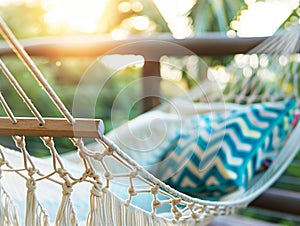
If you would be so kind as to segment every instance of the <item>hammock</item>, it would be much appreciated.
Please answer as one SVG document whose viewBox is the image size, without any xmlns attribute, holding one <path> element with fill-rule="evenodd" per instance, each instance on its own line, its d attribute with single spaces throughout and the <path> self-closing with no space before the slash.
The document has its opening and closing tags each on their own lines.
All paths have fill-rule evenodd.
<svg viewBox="0 0 300 226">
<path fill-rule="evenodd" d="M 216 88 L 216 81 L 207 80 L 189 93 L 193 101 L 178 99 L 173 102 L 173 109 L 165 105 L 144 114 L 129 123 L 132 130 L 142 133 L 146 122 L 156 119 L 165 120 L 167 127 L 167 137 L 151 156 L 147 155 L 147 151 L 152 141 L 135 139 L 128 134 L 128 126 L 122 126 L 106 135 L 103 134 L 104 129 L 102 120 L 90 119 L 77 119 L 72 116 L 9 29 L 2 19 L 0 25 L 2 35 L 48 95 L 62 114 L 63 118 L 43 118 L 4 63 L 0 59 L 0 66 L 3 73 L 31 111 L 34 117 L 30 118 L 16 118 L 3 95 L 0 95 L 0 101 L 8 117 L 0 117 L 0 135 L 12 136 L 19 152 L 0 145 L 1 198 L 0 207 L 0 225 L 77 225 L 205 225 L 217 216 L 234 214 L 238 209 L 245 207 L 271 185 L 281 174 L 292 160 L 299 148 L 300 126 L 297 122 L 299 102 L 298 58 L 294 53 L 299 50 L 299 26 L 294 26 L 268 39 L 250 52 L 241 65 L 232 64 L 227 69 L 230 73 L 230 80 L 220 95 Z M 47 158 L 37 158 L 30 155 L 26 147 L 26 136 L 36 136 L 40 138 L 52 156 Z M 246 164 L 242 173 L 237 165 L 244 163 L 240 156 L 228 157 L 226 152 L 222 152 L 223 143 L 229 144 L 234 141 L 231 147 L 242 147 L 241 153 L 247 153 L 256 150 L 250 159 L 245 157 Z M 59 154 L 54 141 L 56 137 L 68 137 L 77 149 L 76 154 Z M 197 156 L 186 155 L 183 138 L 192 141 L 196 140 L 198 150 L 203 142 L 208 151 Z M 211 144 L 197 139 L 203 132 L 207 132 L 211 141 L 217 136 L 209 131 L 218 131 L 225 142 Z M 225 129 L 227 125 L 239 129 L 248 123 L 246 130 L 250 133 L 244 139 L 250 139 L 250 143 L 244 144 L 240 135 L 244 132 L 233 132 Z M 252 68 L 252 73 L 246 77 L 241 71 L 249 64 L 251 56 L 256 57 L 260 63 Z M 196 164 L 196 181 L 186 177 L 190 172 L 186 168 L 174 169 L 183 166 L 194 167 L 190 164 Z M 174 114 L 174 109 L 181 112 L 183 127 L 178 126 L 178 115 Z M 233 169 L 218 156 L 218 152 L 224 154 L 224 159 L 233 164 Z M 96 142 L 86 146 L 84 138 L 93 138 Z M 138 155 L 130 149 L 130 144 L 141 150 Z M 253 144 L 252 136 L 265 139 Z M 254 125 L 264 126 L 263 130 L 257 130 Z M 155 164 L 158 158 L 164 164 Z M 199 120 L 204 123 L 204 127 L 197 127 L 201 124 Z M 155 139 L 160 139 L 160 130 Z M 237 121 L 243 122 L 237 127 Z M 198 175 L 197 167 L 202 173 Z"/>
</svg>

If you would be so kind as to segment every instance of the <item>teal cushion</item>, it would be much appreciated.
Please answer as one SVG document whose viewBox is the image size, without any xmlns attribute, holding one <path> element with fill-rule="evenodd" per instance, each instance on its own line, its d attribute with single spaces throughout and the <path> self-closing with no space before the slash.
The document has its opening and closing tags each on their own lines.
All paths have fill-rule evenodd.
<svg viewBox="0 0 300 226">
<path fill-rule="evenodd" d="M 155 175 L 171 186 L 180 191 L 195 197 L 207 199 L 215 200 L 240 188 L 245 189 L 253 176 L 265 166 L 266 161 L 269 163 L 273 161 L 284 142 L 289 131 L 290 124 L 294 116 L 294 112 L 296 101 L 287 101 L 249 105 L 242 108 L 221 113 L 209 113 L 185 118 L 182 125 L 183 129 L 177 135 L 177 139 L 164 151 L 165 155 L 162 157 L 160 166 Z"/>
</svg>

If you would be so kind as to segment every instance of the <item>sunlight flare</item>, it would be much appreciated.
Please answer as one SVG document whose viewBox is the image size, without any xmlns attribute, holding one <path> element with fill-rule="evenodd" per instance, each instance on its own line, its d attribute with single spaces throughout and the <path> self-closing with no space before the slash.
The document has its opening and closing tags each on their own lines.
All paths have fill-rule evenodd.
<svg viewBox="0 0 300 226">
<path fill-rule="evenodd" d="M 42 6 L 46 11 L 44 18 L 49 25 L 53 27 L 58 27 L 64 25 L 74 30 L 78 30 L 83 32 L 90 33 L 96 32 L 97 28 L 97 24 L 104 10 L 107 0 L 88 0 L 84 1 L 80 0 L 42 0 Z"/>
<path fill-rule="evenodd" d="M 244 1 L 248 4 L 248 9 L 242 10 L 241 14 L 238 18 L 238 20 L 233 20 L 230 25 L 232 29 L 236 30 L 239 37 L 250 37 L 269 36 L 273 35 L 284 21 L 288 18 L 292 11 L 298 6 L 299 2 L 298 0 L 287 0 L 283 1 L 277 0 L 273 0 L 262 2 L 261 1 L 257 2 L 253 0 Z"/>
</svg>

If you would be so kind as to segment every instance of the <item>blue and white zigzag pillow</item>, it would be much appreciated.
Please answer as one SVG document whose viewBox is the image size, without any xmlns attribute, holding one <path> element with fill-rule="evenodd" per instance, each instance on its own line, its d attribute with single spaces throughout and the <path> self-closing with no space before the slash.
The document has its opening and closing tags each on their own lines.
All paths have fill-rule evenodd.
<svg viewBox="0 0 300 226">
<path fill-rule="evenodd" d="M 193 116 L 184 119 L 183 124 L 184 129 L 182 129 L 176 140 L 165 150 L 165 154 L 161 160 L 160 167 L 156 173 L 157 176 L 171 186 L 180 191 L 190 195 L 205 199 L 217 199 L 239 188 L 246 188 L 250 180 L 257 172 L 263 168 L 265 162 L 274 160 L 278 151 L 280 150 L 287 136 L 294 113 L 296 102 L 292 100 L 288 101 L 258 104 L 255 104 L 227 112 L 219 113 L 211 113 Z"/>
</svg>

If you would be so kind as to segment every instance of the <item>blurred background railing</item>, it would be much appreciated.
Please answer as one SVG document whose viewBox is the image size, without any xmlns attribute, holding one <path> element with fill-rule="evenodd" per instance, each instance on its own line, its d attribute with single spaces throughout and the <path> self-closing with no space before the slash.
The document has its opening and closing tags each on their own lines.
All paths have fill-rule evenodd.
<svg viewBox="0 0 300 226">
<path fill-rule="evenodd" d="M 96 58 L 107 54 L 112 55 L 120 54 L 127 55 L 141 55 L 144 59 L 144 64 L 139 76 L 143 77 L 152 76 L 161 76 L 161 58 L 165 56 L 178 56 L 182 57 L 187 54 L 203 57 L 224 57 L 246 53 L 255 46 L 265 40 L 265 38 L 231 38 L 225 37 L 219 34 L 209 34 L 211 35 L 181 40 L 166 36 L 162 36 L 146 37 L 134 36 L 125 40 L 117 41 L 111 40 L 102 36 L 93 36 L 66 38 L 51 37 L 22 40 L 21 42 L 27 51 L 34 59 L 43 58 L 92 58 Z M 250 208 L 241 211 L 242 215 L 250 216 L 276 222 L 284 221 L 296 223 L 300 223 L 300 156 L 298 155 L 283 176 L 276 182 L 272 188 L 267 191 L 251 204 Z M 160 87 L 160 83 L 152 84 L 143 84 L 142 91 L 146 97 L 150 88 L 152 97 L 144 98 L 140 113 L 148 110 L 159 104 Z M 0 56 L 5 58 L 10 56 L 12 53 L 8 45 L 4 42 L 0 42 Z M 178 45 L 184 48 L 184 50 L 176 48 L 169 43 Z M 158 94 L 153 96 L 153 89 Z"/>
<path fill-rule="evenodd" d="M 226 81 L 225 67 L 232 61 L 243 62 L 247 51 L 274 33 L 292 22 L 298 21 L 300 17 L 299 0 L 280 1 L 276 0 L 218 0 L 163 0 L 95 0 L 81 1 L 59 0 L 0 0 L 0 14 L 20 40 L 50 83 L 70 110 L 74 106 L 74 94 L 80 93 L 85 97 L 93 94 L 90 89 L 101 89 L 94 116 L 105 120 L 106 132 L 126 121 L 157 105 L 160 101 L 156 94 L 175 95 L 163 81 L 170 81 L 187 90 L 193 85 L 188 77 L 196 78 L 201 72 L 202 62 L 217 74 L 221 80 Z M 299 201 L 300 183 L 300 154 L 273 187 L 258 199 L 248 208 L 240 212 L 240 215 L 285 225 L 300 225 Z M 35 82 L 21 64 L 15 59 L 6 43 L 0 41 L 0 56 L 21 84 L 44 116 L 59 116 L 54 107 L 47 105 L 47 98 L 36 86 Z M 9 103 L 16 116 L 26 116 L 30 114 L 26 108 L 22 107 L 22 102 L 10 88 L 6 80 L 0 77 L 0 90 L 13 101 Z M 152 83 L 144 83 L 133 87 L 128 96 L 117 96 L 121 89 L 136 80 L 148 76 L 155 76 L 159 78 Z M 48 153 L 40 148 L 38 140 L 30 139 L 30 149 L 35 156 L 44 156 Z M 112 121 L 111 110 L 116 97 L 120 98 L 122 104 L 116 110 L 116 117 Z M 139 96 L 147 96 L 133 106 L 129 106 L 129 101 Z M 61 142 L 59 152 L 69 151 L 70 144 Z M 2 137 L 0 143 L 10 147 L 11 143 L 10 138 Z M 82 111 L 90 105 L 86 100 L 80 103 Z M 4 114 L 0 108 L 0 116 Z M 85 80 L 87 73 L 90 78 Z M 235 225 L 241 225 L 239 221 Z"/>
</svg>

